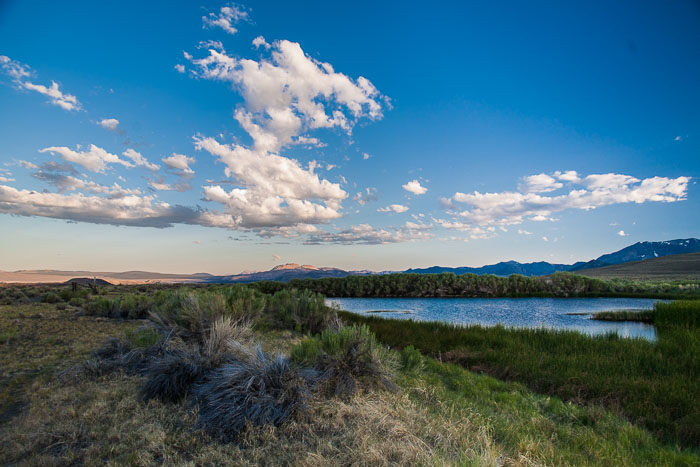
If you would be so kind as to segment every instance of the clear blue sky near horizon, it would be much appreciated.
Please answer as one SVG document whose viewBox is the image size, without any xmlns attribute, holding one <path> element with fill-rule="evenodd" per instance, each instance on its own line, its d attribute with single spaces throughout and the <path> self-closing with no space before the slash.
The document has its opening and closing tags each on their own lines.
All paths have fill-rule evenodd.
<svg viewBox="0 0 700 467">
<path fill-rule="evenodd" d="M 639 241 L 656 241 L 700 236 L 700 5 L 696 2 L 487 2 L 303 2 L 40 2 L 0 1 L 0 270 L 34 269 L 147 270 L 165 272 L 235 273 L 290 262 L 354 269 L 391 270 L 432 266 L 477 266 L 508 260 L 570 263 L 590 259 Z"/>
</svg>

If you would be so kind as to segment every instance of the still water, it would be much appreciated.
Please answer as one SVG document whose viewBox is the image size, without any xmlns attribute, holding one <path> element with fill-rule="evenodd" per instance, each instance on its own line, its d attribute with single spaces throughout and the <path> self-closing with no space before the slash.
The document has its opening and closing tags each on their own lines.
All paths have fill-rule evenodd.
<svg viewBox="0 0 700 467">
<path fill-rule="evenodd" d="M 326 302 L 337 305 L 341 309 L 356 313 L 398 319 L 411 319 L 421 321 L 438 321 L 462 324 L 501 325 L 509 327 L 542 327 L 558 329 L 574 330 L 591 335 L 597 335 L 615 332 L 622 337 L 639 337 L 656 341 L 656 332 L 654 326 L 643 323 L 595 321 L 590 319 L 592 313 L 610 310 L 631 310 L 652 309 L 656 300 L 650 299 L 607 298 L 492 298 L 488 299 L 470 298 L 329 298 Z"/>
</svg>

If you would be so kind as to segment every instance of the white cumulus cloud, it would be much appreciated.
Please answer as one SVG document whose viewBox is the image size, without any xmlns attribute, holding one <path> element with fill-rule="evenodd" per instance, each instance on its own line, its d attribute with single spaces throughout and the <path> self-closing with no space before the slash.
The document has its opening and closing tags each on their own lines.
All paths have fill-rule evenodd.
<svg viewBox="0 0 700 467">
<path fill-rule="evenodd" d="M 91 143 L 89 150 L 84 151 L 80 151 L 78 146 L 77 152 L 66 147 L 49 147 L 39 150 L 39 152 L 47 152 L 59 154 L 65 160 L 80 165 L 90 171 L 104 173 L 109 164 L 120 164 L 127 168 L 134 167 L 134 165 L 121 159 L 117 155 L 112 154 Z"/>
<path fill-rule="evenodd" d="M 207 16 L 202 17 L 205 27 L 220 27 L 229 34 L 233 34 L 237 33 L 237 29 L 233 26 L 240 21 L 248 18 L 248 12 L 238 5 L 231 4 L 221 8 L 218 14 L 216 13 L 211 13 Z"/>
<path fill-rule="evenodd" d="M 48 97 L 51 104 L 56 105 L 66 110 L 81 110 L 81 105 L 74 95 L 62 92 L 59 88 L 59 84 L 52 80 L 49 87 L 39 84 L 35 84 L 28 80 L 33 74 L 29 67 L 4 55 L 0 55 L 0 69 L 14 81 L 18 88 L 37 92 Z"/>
<path fill-rule="evenodd" d="M 563 187 L 562 183 L 558 182 L 551 176 L 544 173 L 528 176 L 523 179 L 524 183 L 521 187 L 521 190 L 529 193 L 532 192 L 536 193 L 541 192 L 549 192 L 554 191 Z"/>
<path fill-rule="evenodd" d="M 116 131 L 120 122 L 119 121 L 119 120 L 114 118 L 110 118 L 108 119 L 104 119 L 99 121 L 98 124 L 104 128 L 111 131 Z"/>
<path fill-rule="evenodd" d="M 159 165 L 148 162 L 141 154 L 133 149 L 128 149 L 122 153 L 122 155 L 132 160 L 136 166 L 140 167 L 144 167 L 152 171 L 157 171 L 161 168 Z"/>
<path fill-rule="evenodd" d="M 526 220 L 542 221 L 552 220 L 551 213 L 569 210 L 588 210 L 613 204 L 657 202 L 675 202 L 685 200 L 690 177 L 681 176 L 676 178 L 654 177 L 641 180 L 629 175 L 609 173 L 607 174 L 594 174 L 578 179 L 579 189 L 571 189 L 568 193 L 557 195 L 546 195 L 530 192 L 526 193 L 512 192 L 483 193 L 476 191 L 470 194 L 458 192 L 447 203 L 443 203 L 460 222 L 475 226 L 520 224 Z M 460 211 L 459 204 L 468 205 L 468 209 Z"/>
<path fill-rule="evenodd" d="M 427 193 L 428 189 L 422 186 L 418 180 L 413 180 L 401 186 L 402 188 L 416 195 L 421 195 Z"/>
<path fill-rule="evenodd" d="M 393 204 L 376 210 L 379 212 L 385 212 L 402 213 L 407 211 L 410 209 L 407 206 L 398 204 Z"/>
<path fill-rule="evenodd" d="M 174 153 L 170 156 L 162 159 L 166 166 L 179 171 L 183 174 L 191 175 L 195 173 L 190 167 L 189 165 L 195 163 L 195 158 L 180 154 Z"/>
</svg>

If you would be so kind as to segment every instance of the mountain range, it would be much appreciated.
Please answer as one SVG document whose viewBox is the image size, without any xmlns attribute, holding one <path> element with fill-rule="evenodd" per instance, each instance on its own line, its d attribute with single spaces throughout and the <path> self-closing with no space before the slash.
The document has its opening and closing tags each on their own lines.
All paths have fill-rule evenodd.
<svg viewBox="0 0 700 467">
<path fill-rule="evenodd" d="M 190 283 L 243 283 L 261 281 L 280 281 L 285 282 L 295 279 L 314 279 L 328 277 L 345 277 L 349 275 L 362 275 L 396 273 L 400 272 L 421 274 L 451 272 L 457 275 L 469 273 L 478 274 L 491 274 L 499 276 L 507 276 L 514 274 L 529 276 L 549 275 L 559 271 L 583 271 L 631 262 L 647 260 L 672 255 L 700 252 L 700 239 L 690 238 L 656 242 L 639 242 L 615 252 L 603 255 L 587 262 L 579 262 L 569 265 L 544 262 L 521 263 L 514 261 L 510 261 L 479 267 L 445 267 L 437 266 L 396 271 L 373 272 L 369 271 L 348 271 L 337 268 L 302 265 L 291 263 L 277 266 L 268 271 L 255 272 L 245 271 L 241 274 L 227 275 L 213 275 L 205 273 L 189 274 L 164 274 L 140 271 L 116 272 L 67 271 L 45 270 L 26 270 L 11 272 L 0 271 L 0 282 L 64 282 L 77 277 L 98 277 L 113 283 L 139 283 L 162 282 L 173 283 L 177 282 Z"/>
<path fill-rule="evenodd" d="M 696 238 L 690 238 L 656 242 L 639 242 L 615 252 L 606 254 L 587 262 L 578 262 L 570 265 L 560 264 L 554 264 L 546 262 L 522 263 L 514 261 L 502 262 L 475 268 L 465 267 L 452 268 L 435 266 L 430 268 L 412 269 L 405 270 L 408 273 L 433 273 L 452 272 L 458 275 L 467 273 L 482 274 L 493 274 L 499 276 L 508 276 L 512 274 L 518 274 L 529 276 L 549 275 L 559 271 L 568 271 L 572 272 L 601 267 L 677 254 L 693 253 L 700 251 L 700 240 Z"/>
</svg>

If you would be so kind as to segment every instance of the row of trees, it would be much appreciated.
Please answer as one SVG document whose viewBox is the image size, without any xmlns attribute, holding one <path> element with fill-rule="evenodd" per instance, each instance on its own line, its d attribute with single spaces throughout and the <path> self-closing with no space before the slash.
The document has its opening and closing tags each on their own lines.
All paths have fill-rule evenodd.
<svg viewBox="0 0 700 467">
<path fill-rule="evenodd" d="M 273 282 L 260 282 L 252 285 L 265 293 L 272 293 L 286 288 L 307 289 L 331 297 L 539 297 L 655 296 L 660 298 L 693 295 L 699 295 L 698 283 L 690 288 L 674 283 L 655 283 L 617 280 L 607 281 L 565 272 L 559 272 L 550 276 L 528 277 L 520 275 L 505 277 L 472 274 L 456 275 L 452 273 L 432 274 L 400 274 L 349 276 L 343 278 L 295 279 L 287 283 Z"/>
</svg>

